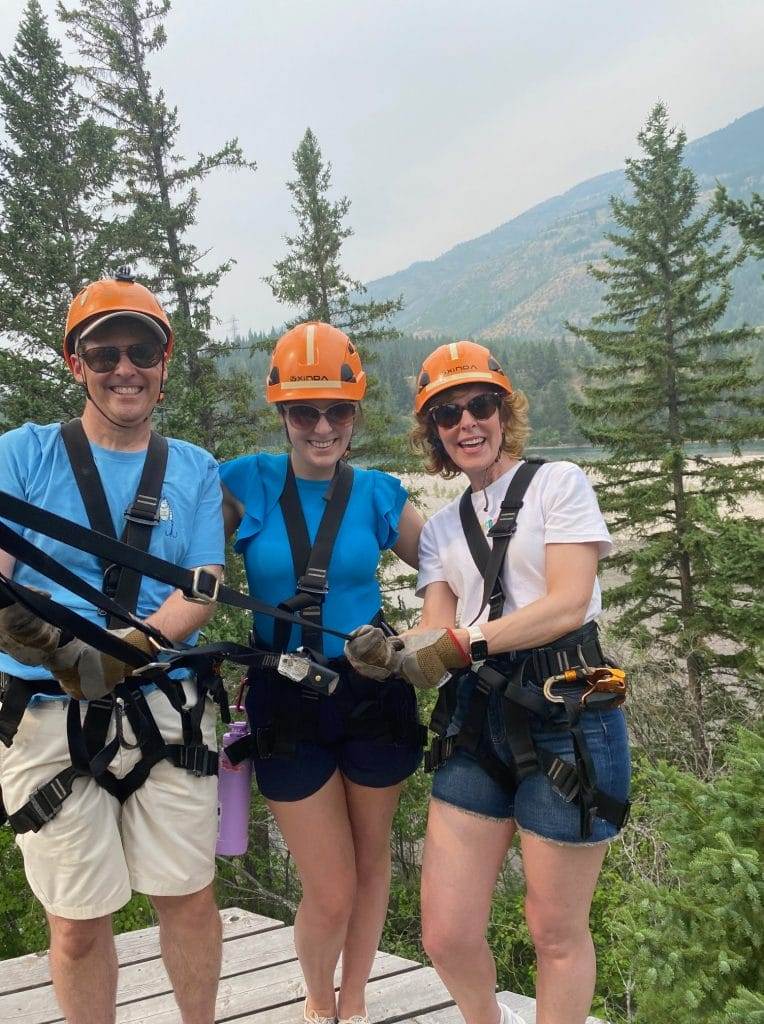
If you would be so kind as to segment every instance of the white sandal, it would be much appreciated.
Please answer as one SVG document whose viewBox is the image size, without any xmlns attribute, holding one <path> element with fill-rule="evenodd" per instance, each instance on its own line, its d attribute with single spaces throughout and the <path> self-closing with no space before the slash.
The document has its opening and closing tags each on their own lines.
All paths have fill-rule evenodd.
<svg viewBox="0 0 764 1024">
<path fill-rule="evenodd" d="M 507 1005 L 500 1002 L 498 1003 L 501 1012 L 501 1016 L 499 1024 L 526 1024 L 525 1020 L 518 1015 Z"/>
<path fill-rule="evenodd" d="M 370 1024 L 370 1020 L 366 1010 L 363 1014 L 357 1014 L 347 1018 L 337 1018 L 337 1024 Z"/>
<path fill-rule="evenodd" d="M 329 1017 L 320 1015 L 314 1010 L 308 1011 L 308 999 L 306 995 L 303 1007 L 303 1019 L 306 1024 L 336 1024 L 336 1016 Z"/>
</svg>

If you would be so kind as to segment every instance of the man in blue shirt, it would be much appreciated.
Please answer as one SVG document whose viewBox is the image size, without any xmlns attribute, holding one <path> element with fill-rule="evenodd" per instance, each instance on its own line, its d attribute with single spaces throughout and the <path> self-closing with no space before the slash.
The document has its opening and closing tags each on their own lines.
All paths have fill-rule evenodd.
<svg viewBox="0 0 764 1024">
<path fill-rule="evenodd" d="M 221 926 L 213 895 L 217 786 L 215 774 L 195 775 L 163 758 L 154 764 L 144 784 L 122 803 L 91 776 L 78 777 L 56 815 L 40 827 L 17 834 L 29 884 L 47 912 L 51 937 L 51 977 L 64 1015 L 71 1024 L 106 1024 L 114 1021 L 118 970 L 110 919 L 135 890 L 149 895 L 159 915 L 162 953 L 185 1024 L 212 1024 L 221 957 Z M 92 283 L 71 302 L 63 354 L 87 398 L 80 422 L 86 461 L 97 470 L 117 536 L 135 499 L 151 439 L 151 415 L 162 394 L 174 337 L 167 316 L 154 296 L 123 270 L 115 278 Z M 46 680 L 25 711 L 11 746 L 0 746 L 0 783 L 10 819 L 38 788 L 70 764 L 66 710 L 71 698 L 104 693 L 131 671 L 75 640 L 76 656 L 60 658 L 43 653 L 51 628 L 25 614 L 16 606 L 0 612 L 0 638 L 6 623 L 6 647 L 22 657 L 20 661 L 0 651 L 0 670 L 7 682 Z M 166 465 L 148 549 L 152 554 L 188 568 L 203 567 L 219 575 L 225 556 L 217 464 L 210 454 L 181 440 L 167 439 Z M 27 424 L 0 437 L 0 489 L 87 527 L 90 521 L 59 424 Z M 193 641 L 212 613 L 212 606 L 188 602 L 179 591 L 143 577 L 135 613 L 172 641 Z M 103 582 L 102 568 L 97 558 L 10 522 L 9 526 L 99 590 Z M 49 591 L 53 599 L 94 622 L 104 624 L 93 606 L 0 551 L 0 572 L 19 583 Z M 186 744 L 179 715 L 160 690 L 147 685 L 142 694 L 165 744 Z M 111 740 L 118 725 L 122 740 L 108 768 L 116 779 L 123 779 L 142 757 L 129 722 L 123 720 L 118 700 L 106 736 Z M 216 750 L 214 708 L 189 679 L 181 681 L 187 704 L 206 701 L 200 728 L 204 746 Z M 40 663 L 13 639 L 23 641 L 39 636 Z M 125 641 L 146 650 L 144 635 L 136 630 L 122 630 Z M 66 692 L 56 697 L 54 676 Z M 83 699 L 79 712 L 83 719 L 90 705 Z"/>
</svg>

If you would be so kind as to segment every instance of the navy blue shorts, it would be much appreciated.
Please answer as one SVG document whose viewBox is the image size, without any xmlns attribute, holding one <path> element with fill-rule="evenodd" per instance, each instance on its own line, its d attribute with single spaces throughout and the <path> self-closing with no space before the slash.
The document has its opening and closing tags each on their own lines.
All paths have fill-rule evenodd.
<svg viewBox="0 0 764 1024">
<path fill-rule="evenodd" d="M 475 814 L 493 819 L 514 819 L 519 829 L 559 843 L 570 844 L 606 842 L 618 835 L 618 828 L 602 818 L 595 816 L 591 835 L 582 840 L 579 807 L 577 802 L 567 802 L 553 789 L 549 777 L 541 771 L 522 779 L 513 794 L 491 777 L 470 753 L 458 749 L 435 773 L 432 792 L 434 798 Z M 630 758 L 625 716 L 620 708 L 603 711 L 583 711 L 580 722 L 596 773 L 596 785 L 604 792 L 621 801 L 628 799 L 630 783 Z M 491 752 L 509 767 L 512 763 L 512 754 L 507 738 L 503 700 L 495 691 L 489 695 L 488 714 L 484 722 L 480 743 L 482 750 Z M 574 762 L 573 740 L 569 731 L 550 728 L 550 721 L 530 712 L 531 735 L 535 745 L 570 763 Z M 473 684 L 471 676 L 460 681 L 456 710 L 448 734 L 455 734 L 464 715 Z M 558 718 L 565 713 L 556 705 L 551 713 Z M 527 685 L 539 693 L 543 689 L 530 680 Z"/>
<path fill-rule="evenodd" d="M 313 795 L 328 781 L 337 769 L 353 783 L 374 788 L 385 788 L 402 782 L 416 770 L 422 758 L 422 740 L 412 735 L 418 722 L 416 698 L 413 688 L 401 679 L 391 679 L 382 683 L 361 676 L 351 671 L 343 671 L 334 695 L 318 698 L 315 736 L 300 738 L 292 756 L 254 757 L 253 763 L 259 789 L 267 799 L 277 801 L 297 801 Z M 279 715 L 296 724 L 303 713 L 299 686 L 273 674 L 263 677 L 250 673 L 246 707 L 252 730 L 270 726 Z M 358 718 L 366 720 L 376 711 L 377 721 L 389 722 L 397 737 L 395 741 L 390 734 L 377 738 L 359 738 L 348 724 Z"/>
</svg>

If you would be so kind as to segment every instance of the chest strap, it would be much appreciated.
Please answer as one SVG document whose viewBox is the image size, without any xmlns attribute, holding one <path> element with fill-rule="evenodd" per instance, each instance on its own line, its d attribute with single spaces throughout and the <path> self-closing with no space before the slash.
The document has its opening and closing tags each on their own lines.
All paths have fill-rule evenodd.
<svg viewBox="0 0 764 1024">
<path fill-rule="evenodd" d="M 152 430 L 149 440 L 142 472 L 133 502 L 124 512 L 125 523 L 120 540 L 138 551 L 148 552 L 153 528 L 159 523 L 159 504 L 165 476 L 168 454 L 167 439 Z M 74 419 L 61 426 L 61 435 L 82 500 L 92 529 L 116 540 L 117 535 L 103 486 L 89 442 L 79 419 Z M 139 573 L 101 560 L 103 572 L 103 590 L 124 608 L 132 612 L 136 610 L 142 577 Z M 106 628 L 114 628 L 122 623 L 109 615 Z"/>
<path fill-rule="evenodd" d="M 476 515 L 472 501 L 472 490 L 468 487 L 460 498 L 459 513 L 463 532 L 474 562 L 484 581 L 481 605 L 472 623 L 478 618 L 487 604 L 489 605 L 489 621 L 500 617 L 503 611 L 505 597 L 501 580 L 501 572 L 509 543 L 517 528 L 517 519 L 527 489 L 536 473 L 544 463 L 544 459 L 526 459 L 514 473 L 500 507 L 499 515 L 487 534 L 494 542 L 490 548 Z"/>
<path fill-rule="evenodd" d="M 345 461 L 338 462 L 336 472 L 324 496 L 325 506 L 313 545 L 311 543 L 292 465 L 288 458 L 284 487 L 279 502 L 284 520 L 297 582 L 297 594 L 279 605 L 284 610 L 297 613 L 314 623 L 317 628 L 302 627 L 302 646 L 319 654 L 323 653 L 322 624 L 322 605 L 329 588 L 327 577 L 333 550 L 349 501 L 353 483 L 353 470 Z M 276 622 L 274 629 L 274 647 L 278 650 L 286 650 L 289 639 L 289 630 L 285 623 Z"/>
</svg>

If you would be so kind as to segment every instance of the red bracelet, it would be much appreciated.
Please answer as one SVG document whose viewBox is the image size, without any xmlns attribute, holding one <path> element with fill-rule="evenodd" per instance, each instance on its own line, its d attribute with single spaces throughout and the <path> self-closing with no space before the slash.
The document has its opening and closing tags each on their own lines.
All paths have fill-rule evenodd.
<svg viewBox="0 0 764 1024">
<path fill-rule="evenodd" d="M 454 630 L 448 628 L 447 631 L 452 641 L 463 657 L 465 666 L 471 664 L 471 658 L 460 642 Z"/>
</svg>

